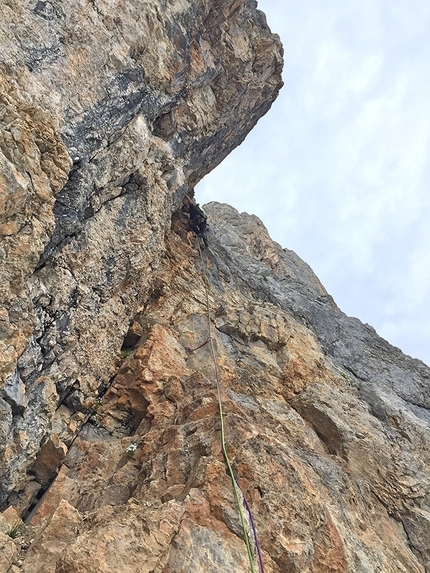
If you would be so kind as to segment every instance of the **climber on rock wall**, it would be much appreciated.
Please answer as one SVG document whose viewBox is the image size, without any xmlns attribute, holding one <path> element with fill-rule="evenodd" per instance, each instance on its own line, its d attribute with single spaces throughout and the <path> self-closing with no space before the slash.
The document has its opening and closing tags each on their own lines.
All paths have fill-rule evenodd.
<svg viewBox="0 0 430 573">
<path fill-rule="evenodd" d="M 188 213 L 190 218 L 189 227 L 197 236 L 202 238 L 206 247 L 208 247 L 207 234 L 208 230 L 207 225 L 207 217 L 197 202 L 195 205 L 188 195 L 185 195 L 187 202 L 182 208 L 182 211 Z"/>
</svg>

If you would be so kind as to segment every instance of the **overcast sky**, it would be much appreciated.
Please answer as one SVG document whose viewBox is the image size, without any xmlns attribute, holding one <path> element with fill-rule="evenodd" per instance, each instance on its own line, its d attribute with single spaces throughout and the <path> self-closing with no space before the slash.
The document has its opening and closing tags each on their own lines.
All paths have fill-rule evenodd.
<svg viewBox="0 0 430 573">
<path fill-rule="evenodd" d="M 284 86 L 276 102 L 242 144 L 196 187 L 197 200 L 202 204 L 214 200 L 231 204 L 239 210 L 258 215 L 267 227 L 273 239 L 295 252 L 310 265 L 343 312 L 372 325 L 380 335 L 405 352 L 430 364 L 430 166 L 430 0 L 259 0 L 259 8 L 265 12 L 272 31 L 280 35 L 285 49 Z"/>
</svg>

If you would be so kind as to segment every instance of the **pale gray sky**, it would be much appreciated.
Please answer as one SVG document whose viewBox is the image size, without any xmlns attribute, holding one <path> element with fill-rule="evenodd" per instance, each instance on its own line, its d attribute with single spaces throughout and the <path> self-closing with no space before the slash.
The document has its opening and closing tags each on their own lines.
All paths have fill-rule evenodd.
<svg viewBox="0 0 430 573">
<path fill-rule="evenodd" d="M 310 265 L 343 311 L 375 327 L 379 334 L 408 354 L 430 363 L 430 169 L 430 1 L 421 0 L 259 0 L 259 8 L 265 12 L 272 31 L 280 35 L 285 48 L 284 86 L 278 99 L 241 146 L 199 184 L 195 193 L 200 204 L 213 200 L 231 204 L 239 210 L 258 215 L 267 227 L 273 239 L 295 252 Z"/>
</svg>

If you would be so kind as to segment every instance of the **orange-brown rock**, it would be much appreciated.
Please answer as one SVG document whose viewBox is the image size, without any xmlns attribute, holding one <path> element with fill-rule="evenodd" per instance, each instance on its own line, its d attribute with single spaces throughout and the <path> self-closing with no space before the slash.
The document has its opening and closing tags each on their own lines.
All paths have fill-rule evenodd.
<svg viewBox="0 0 430 573">
<path fill-rule="evenodd" d="M 27 503 L 32 496 L 29 479 L 40 446 L 53 434 L 51 403 L 68 409 L 75 425 L 79 411 L 86 420 L 121 361 L 121 349 L 136 343 L 126 337 L 134 318 L 154 291 L 156 270 L 164 249 L 164 235 L 186 192 L 243 140 L 245 136 L 271 105 L 281 86 L 282 48 L 278 37 L 272 34 L 256 6 L 243 0 L 164 2 L 145 0 L 52 3 L 9 0 L 3 3 L 0 24 L 0 243 L 0 454 L 0 505 Z M 64 444 L 72 439 L 63 424 Z"/>
<path fill-rule="evenodd" d="M 43 485 L 49 484 L 56 475 L 59 467 L 66 457 L 67 447 L 59 438 L 58 434 L 53 433 L 41 447 L 34 466 L 34 470 L 37 481 Z"/>
<path fill-rule="evenodd" d="M 259 561 L 244 500 L 237 494 L 244 521 L 245 534 L 223 455 L 216 372 L 220 378 L 226 451 L 254 516 L 266 573 L 429 573 L 430 489 L 430 370 L 381 339 L 371 327 L 343 314 L 307 265 L 292 252 L 273 243 L 259 218 L 216 203 L 206 206 L 210 230 L 208 249 L 189 231 L 187 215 L 180 209 L 186 194 L 193 197 L 193 185 L 218 164 L 244 137 L 271 105 L 281 86 L 282 47 L 253 0 L 148 0 L 73 2 L 6 0 L 0 21 L 1 138 L 0 143 L 1 266 L 0 307 L 0 505 L 6 511 L 0 519 L 0 568 L 8 573 L 198 573 L 259 571 Z M 20 540 L 6 536 L 12 515 L 26 520 Z M 243 538 L 250 535 L 251 567 Z"/>
<path fill-rule="evenodd" d="M 74 540 L 81 524 L 82 519 L 78 512 L 66 500 L 61 500 L 55 510 L 38 532 L 26 553 L 27 557 L 21 569 L 24 573 L 30 573 L 55 572 L 57 563 L 61 556 L 67 548 Z"/>
<path fill-rule="evenodd" d="M 404 529 L 416 493 L 425 491 L 428 472 L 416 446 L 408 445 L 409 467 L 403 465 L 401 452 L 408 444 L 399 434 L 393 442 L 388 427 L 371 413 L 350 376 L 347 380 L 336 364 L 324 354 L 314 334 L 278 306 L 232 288 L 232 275 L 227 280 L 220 273 L 218 240 L 214 234 L 206 255 L 213 340 L 221 377 L 227 449 L 256 521 L 266 571 L 274 573 L 371 571 L 424 573 L 425 567 L 407 536 L 412 527 L 421 532 L 420 546 L 426 546 L 417 520 Z M 205 280 L 201 261 L 194 250 L 174 232 L 168 237 L 168 251 L 158 275 L 158 294 L 137 319 L 143 330 L 139 343 L 123 363 L 95 413 L 71 447 L 61 471 L 31 521 L 37 525 L 64 497 L 85 519 L 85 525 L 57 563 L 57 571 L 113 571 L 123 559 L 126 572 L 138 570 L 177 573 L 185 571 L 249 571 L 237 509 L 221 451 L 216 385 L 209 344 L 191 354 L 186 348 L 199 346 L 207 337 Z M 250 258 L 255 264 L 268 265 L 264 259 Z M 127 452 L 132 443 L 137 447 L 131 456 Z M 290 367 L 300 359 L 300 369 Z M 280 258 L 278 272 L 282 272 L 282 252 Z"/>
</svg>

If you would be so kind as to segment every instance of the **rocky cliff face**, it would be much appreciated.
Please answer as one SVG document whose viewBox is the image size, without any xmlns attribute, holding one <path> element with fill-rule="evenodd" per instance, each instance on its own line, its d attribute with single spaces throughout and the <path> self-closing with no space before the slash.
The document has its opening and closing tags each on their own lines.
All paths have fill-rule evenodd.
<svg viewBox="0 0 430 573">
<path fill-rule="evenodd" d="M 52 433 L 52 417 L 60 404 L 70 408 L 78 427 L 117 368 L 119 352 L 131 319 L 145 303 L 164 248 L 164 234 L 185 192 L 238 145 L 275 98 L 280 87 L 281 51 L 279 39 L 271 34 L 254 1 L 186 2 L 171 1 L 89 2 L 28 2 L 11 0 L 3 4 L 0 27 L 2 61 L 1 156 L 2 168 L 1 223 L 3 264 L 1 268 L 2 346 L 0 370 L 3 381 L 3 462 L 0 473 L 4 485 L 0 501 L 25 487 L 41 443 Z"/>
<path fill-rule="evenodd" d="M 201 254 L 180 207 L 186 192 L 240 143 L 273 101 L 281 85 L 282 49 L 253 0 L 42 2 L 6 1 L 0 26 L 2 90 L 1 101 L 1 277 L 0 502 L 5 510 L 0 519 L 0 571 L 46 573 L 250 571 L 231 486 L 222 455 L 214 368 L 209 345 L 187 353 L 207 340 L 206 277 L 208 281 L 212 336 L 222 383 L 227 450 L 255 517 L 266 573 L 360 572 L 409 573 L 430 571 L 430 413 L 430 369 L 385 343 L 372 328 L 342 314 L 305 262 L 271 241 L 260 220 L 216 203 L 209 204 L 210 246 Z M 22 515 L 27 522 L 16 542 L 6 534 Z"/>
</svg>

